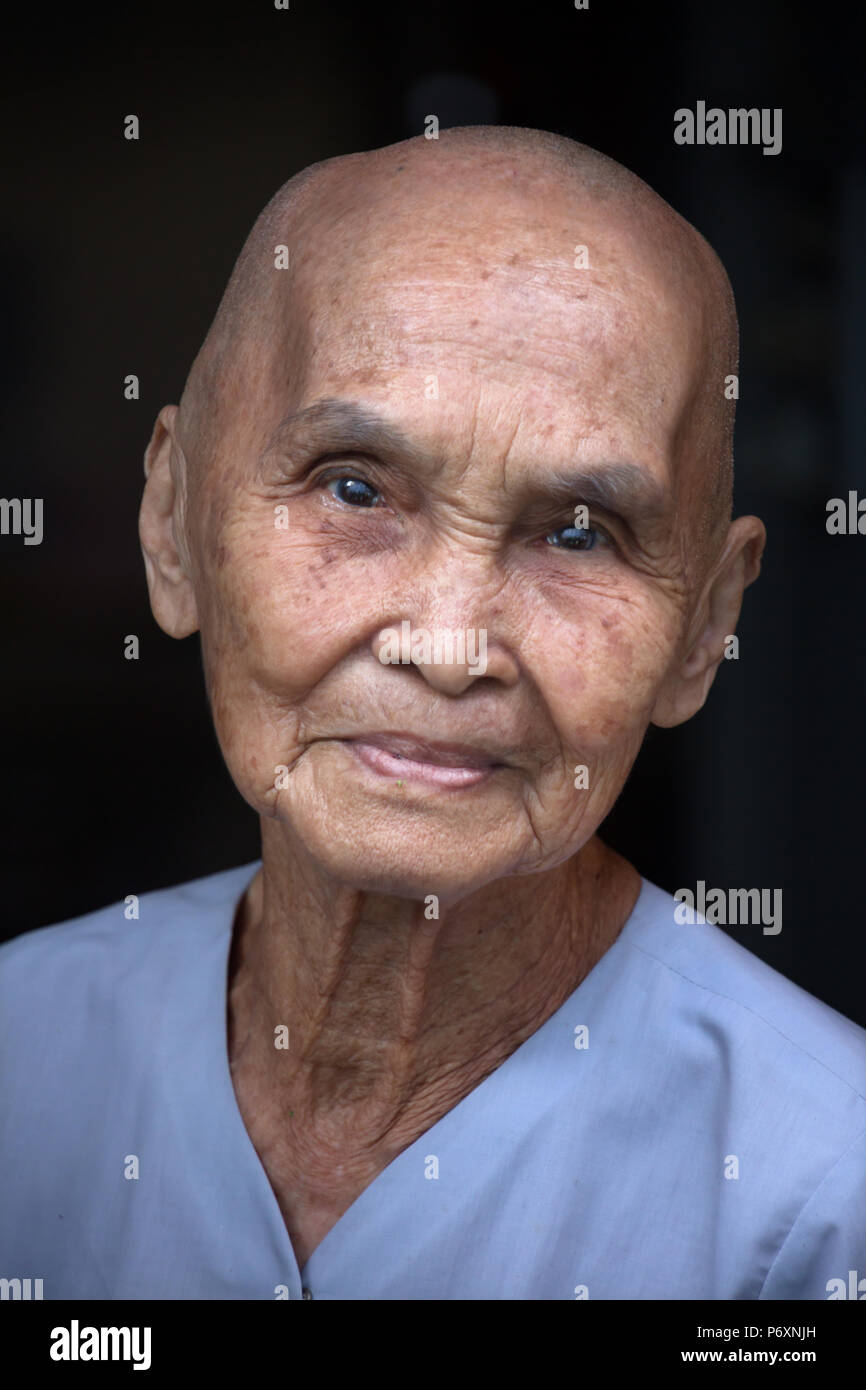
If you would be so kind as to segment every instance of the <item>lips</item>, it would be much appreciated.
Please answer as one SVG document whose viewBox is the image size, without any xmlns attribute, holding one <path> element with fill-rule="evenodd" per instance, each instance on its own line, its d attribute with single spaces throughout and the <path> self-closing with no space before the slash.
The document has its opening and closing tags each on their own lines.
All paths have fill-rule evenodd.
<svg viewBox="0 0 866 1390">
<path fill-rule="evenodd" d="M 396 758 L 406 759 L 432 766 L 456 768 L 488 769 L 499 764 L 498 759 L 473 746 L 456 743 L 436 742 L 420 739 L 414 736 L 401 734 L 375 734 L 361 736 L 351 741 L 380 749 Z"/>
<path fill-rule="evenodd" d="M 399 783 L 416 782 L 438 787 L 458 788 L 471 786 L 483 781 L 502 763 L 476 747 L 461 744 L 433 742 L 402 734 L 377 734 L 346 740 L 359 760 L 375 773 Z"/>
</svg>

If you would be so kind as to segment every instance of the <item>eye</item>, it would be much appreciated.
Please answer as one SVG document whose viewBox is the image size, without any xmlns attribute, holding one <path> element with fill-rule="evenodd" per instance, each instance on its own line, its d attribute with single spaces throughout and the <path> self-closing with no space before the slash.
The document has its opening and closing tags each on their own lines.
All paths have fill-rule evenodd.
<svg viewBox="0 0 866 1390">
<path fill-rule="evenodd" d="M 608 535 L 602 528 L 595 526 L 581 527 L 573 524 L 569 524 L 547 534 L 545 540 L 552 545 L 574 551 L 586 551 L 601 547 L 609 547 L 613 543 Z"/>
<path fill-rule="evenodd" d="M 325 484 L 328 491 L 340 501 L 352 506 L 368 508 L 376 506 L 377 500 L 380 496 L 378 490 L 361 478 L 353 475 L 345 475 L 340 477 L 329 479 Z"/>
</svg>

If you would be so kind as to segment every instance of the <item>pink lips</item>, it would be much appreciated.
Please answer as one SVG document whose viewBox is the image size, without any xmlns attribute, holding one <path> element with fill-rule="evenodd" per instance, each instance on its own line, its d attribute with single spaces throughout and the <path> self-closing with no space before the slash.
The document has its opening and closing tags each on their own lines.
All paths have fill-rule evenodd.
<svg viewBox="0 0 866 1390">
<path fill-rule="evenodd" d="M 493 758 L 463 745 L 429 743 L 404 735 L 376 735 L 349 741 L 350 745 L 363 763 L 374 771 L 391 779 L 420 782 L 439 787 L 467 787 L 483 781 L 497 764 Z"/>
</svg>

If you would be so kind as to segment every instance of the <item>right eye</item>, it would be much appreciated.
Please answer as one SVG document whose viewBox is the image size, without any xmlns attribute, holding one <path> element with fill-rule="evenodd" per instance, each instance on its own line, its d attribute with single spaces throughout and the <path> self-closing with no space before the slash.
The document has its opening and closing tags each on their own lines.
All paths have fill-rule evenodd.
<svg viewBox="0 0 866 1390">
<path fill-rule="evenodd" d="M 326 480 L 325 485 L 332 495 L 342 502 L 354 507 L 372 508 L 376 506 L 380 495 L 377 489 L 363 479 L 355 475 L 344 475 L 339 477 Z"/>
</svg>

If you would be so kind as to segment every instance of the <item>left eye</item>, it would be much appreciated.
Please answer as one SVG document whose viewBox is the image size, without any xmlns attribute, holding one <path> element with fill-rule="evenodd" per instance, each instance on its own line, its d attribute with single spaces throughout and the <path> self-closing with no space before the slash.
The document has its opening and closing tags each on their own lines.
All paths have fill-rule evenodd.
<svg viewBox="0 0 866 1390">
<path fill-rule="evenodd" d="M 590 526 L 585 528 L 572 525 L 567 525 L 551 532 L 545 537 L 546 541 L 555 546 L 572 550 L 584 551 L 608 544 L 606 535 L 599 527 Z"/>
<path fill-rule="evenodd" d="M 328 490 L 339 500 L 352 506 L 369 508 L 375 506 L 379 495 L 378 490 L 361 478 L 354 476 L 345 476 L 337 478 L 332 478 L 326 484 Z"/>
</svg>

